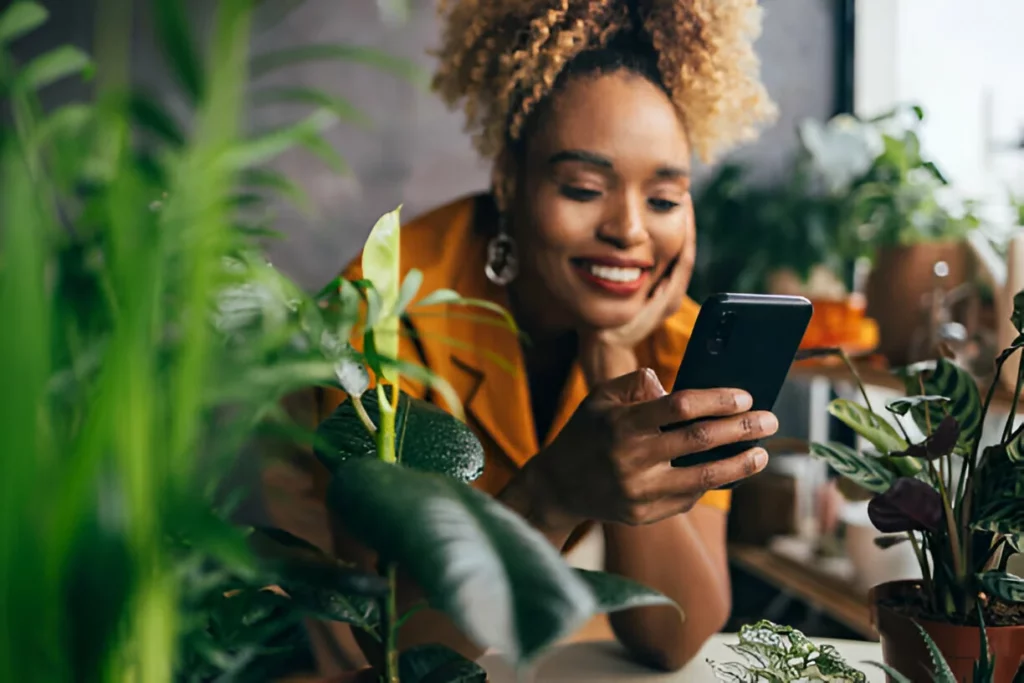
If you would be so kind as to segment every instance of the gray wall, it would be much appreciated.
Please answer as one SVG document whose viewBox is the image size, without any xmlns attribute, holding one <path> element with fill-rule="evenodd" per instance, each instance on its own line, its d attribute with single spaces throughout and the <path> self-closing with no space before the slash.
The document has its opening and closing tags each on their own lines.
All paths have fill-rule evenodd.
<svg viewBox="0 0 1024 683">
<path fill-rule="evenodd" d="M 487 167 L 476 158 L 457 115 L 448 112 L 431 94 L 364 66 L 328 63 L 296 68 L 275 78 L 279 81 L 315 86 L 348 98 L 374 119 L 371 130 L 342 125 L 329 136 L 353 169 L 347 177 L 338 177 L 306 153 L 294 152 L 279 160 L 278 166 L 295 177 L 306 189 L 317 205 L 317 217 L 304 217 L 281 206 L 279 226 L 290 238 L 271 247 L 274 263 L 311 288 L 327 280 L 356 253 L 376 217 L 402 203 L 407 218 L 462 193 L 487 187 Z M 780 106 L 782 118 L 759 142 L 735 154 L 754 165 L 758 177 L 768 178 L 783 170 L 796 142 L 793 130 L 798 121 L 808 116 L 827 117 L 832 113 L 834 100 L 834 0 L 764 0 L 765 29 L 759 45 L 767 87 Z M 380 20 L 373 0 L 310 0 L 278 23 L 265 17 L 255 39 L 257 51 L 310 42 L 347 42 L 384 48 L 394 54 L 414 59 L 429 70 L 433 61 L 425 54 L 435 43 L 438 29 L 433 13 L 434 0 L 410 0 L 412 15 L 405 25 L 388 25 Z M 55 18 L 43 37 L 22 48 L 25 53 L 40 51 L 44 45 L 71 41 L 88 48 L 90 34 L 91 0 L 43 0 Z M 139 19 L 135 67 L 139 81 L 170 93 L 149 35 L 144 11 Z M 303 112 L 276 107 L 253 111 L 252 126 L 261 128 L 282 122 Z M 193 20 L 205 29 L 212 0 L 194 0 Z M 81 93 L 81 87 L 67 86 L 48 96 L 51 102 Z M 286 0 L 271 0 L 266 6 L 288 4 Z"/>
</svg>

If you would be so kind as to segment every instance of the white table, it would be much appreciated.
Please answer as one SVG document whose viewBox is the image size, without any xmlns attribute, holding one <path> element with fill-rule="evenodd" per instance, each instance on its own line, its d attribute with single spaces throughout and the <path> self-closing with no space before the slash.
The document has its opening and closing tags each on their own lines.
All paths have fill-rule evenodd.
<svg viewBox="0 0 1024 683">
<path fill-rule="evenodd" d="M 533 670 L 518 679 L 513 669 L 496 655 L 486 655 L 480 662 L 488 670 L 490 683 L 560 683 L 564 682 L 667 683 L 717 683 L 707 660 L 723 662 L 737 661 L 741 658 L 726 646 L 739 642 L 736 634 L 720 634 L 713 637 L 692 663 L 680 672 L 668 674 L 654 672 L 626 661 L 620 646 L 610 642 L 579 642 L 557 647 L 543 657 Z M 835 647 L 848 664 L 864 672 L 871 683 L 884 683 L 885 677 L 881 670 L 860 664 L 864 661 L 882 661 L 881 645 L 874 643 L 815 639 L 816 644 L 829 644 Z"/>
</svg>

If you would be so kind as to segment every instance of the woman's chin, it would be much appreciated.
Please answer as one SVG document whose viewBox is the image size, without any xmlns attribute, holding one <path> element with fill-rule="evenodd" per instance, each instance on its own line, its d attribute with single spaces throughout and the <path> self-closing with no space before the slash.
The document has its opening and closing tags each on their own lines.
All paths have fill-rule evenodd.
<svg viewBox="0 0 1024 683">
<path fill-rule="evenodd" d="M 615 306 L 605 305 L 601 306 L 589 307 L 578 312 L 583 328 L 601 330 L 619 328 L 633 321 L 640 312 L 640 307 L 626 303 Z"/>
</svg>

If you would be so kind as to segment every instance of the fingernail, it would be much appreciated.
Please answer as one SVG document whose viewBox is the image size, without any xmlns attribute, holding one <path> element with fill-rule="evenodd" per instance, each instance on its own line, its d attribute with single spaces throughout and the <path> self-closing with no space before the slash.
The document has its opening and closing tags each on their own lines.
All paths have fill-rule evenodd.
<svg viewBox="0 0 1024 683">
<path fill-rule="evenodd" d="M 758 471 L 762 469 L 767 465 L 768 461 L 768 456 L 767 452 L 762 449 L 757 449 L 753 455 L 755 465 Z"/>
<path fill-rule="evenodd" d="M 736 392 L 735 397 L 737 408 L 741 410 L 747 410 L 751 408 L 753 403 L 753 400 L 751 395 L 745 392 Z"/>
<path fill-rule="evenodd" d="M 778 429 L 779 425 L 777 417 L 772 413 L 767 413 L 762 417 L 761 426 L 764 431 L 769 431 L 773 432 Z"/>
</svg>

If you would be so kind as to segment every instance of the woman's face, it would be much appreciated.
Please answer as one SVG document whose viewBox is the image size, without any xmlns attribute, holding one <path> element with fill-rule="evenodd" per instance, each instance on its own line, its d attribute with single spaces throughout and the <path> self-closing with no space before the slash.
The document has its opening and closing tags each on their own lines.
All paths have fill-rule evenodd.
<svg viewBox="0 0 1024 683">
<path fill-rule="evenodd" d="M 625 71 L 577 78 L 556 94 L 527 143 L 524 168 L 519 169 L 518 193 L 510 230 L 518 243 L 521 268 L 514 292 L 516 303 L 528 306 L 546 327 L 611 328 L 627 323 L 637 315 L 656 282 L 692 238 L 693 216 L 690 195 L 690 150 L 684 128 L 677 111 L 663 91 L 645 79 Z"/>
</svg>

